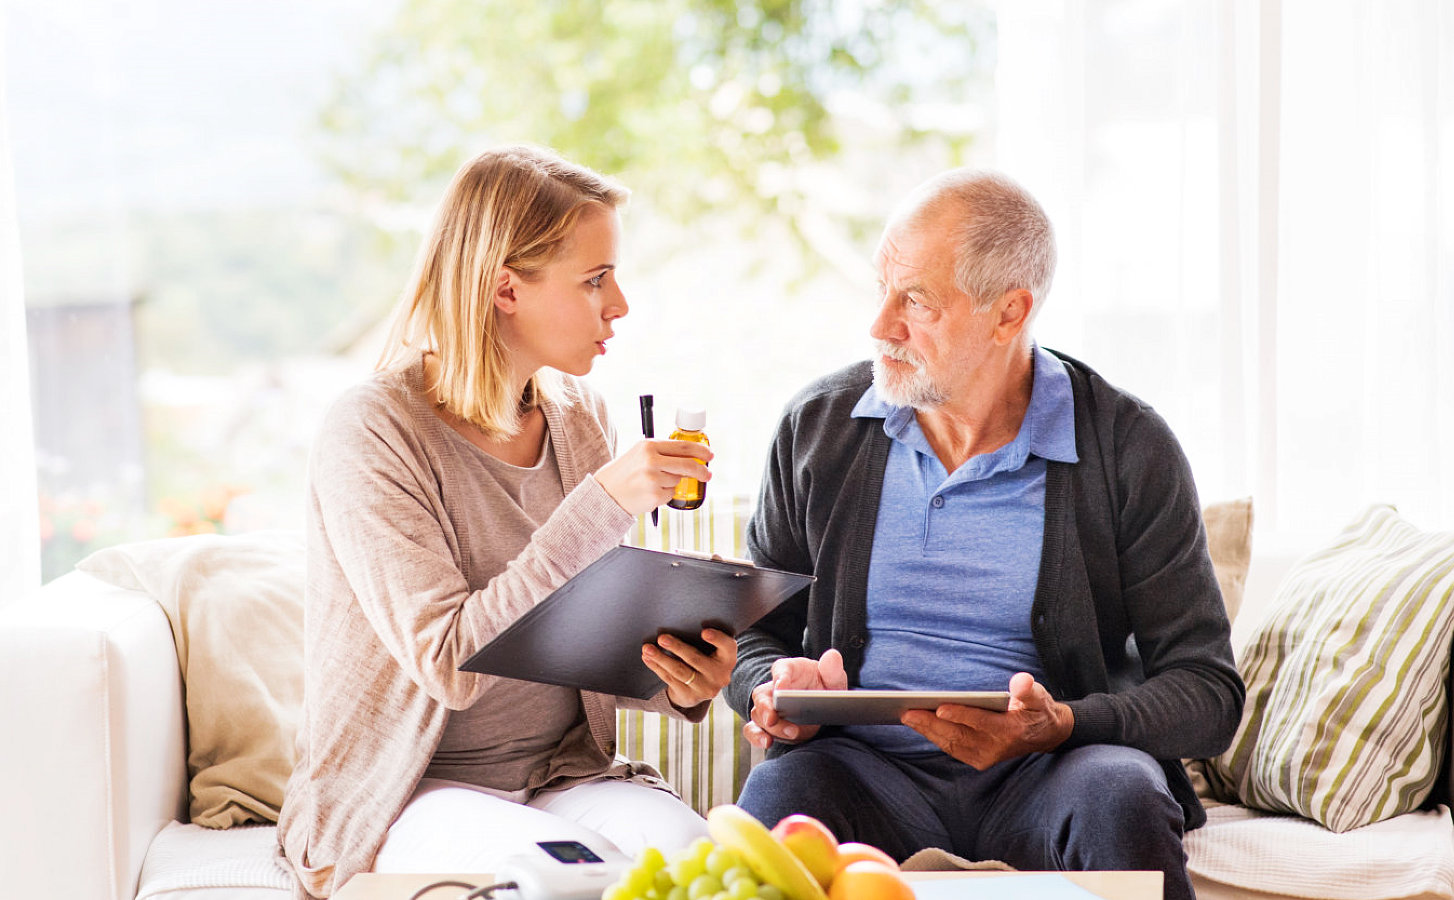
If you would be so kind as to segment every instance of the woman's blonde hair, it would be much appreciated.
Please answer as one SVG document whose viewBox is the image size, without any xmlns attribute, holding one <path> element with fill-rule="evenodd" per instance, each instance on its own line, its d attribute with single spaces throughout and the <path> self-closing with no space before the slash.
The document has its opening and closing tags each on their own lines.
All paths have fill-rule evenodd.
<svg viewBox="0 0 1454 900">
<path fill-rule="evenodd" d="M 620 184 L 542 148 L 519 145 L 488 150 L 459 168 L 447 190 L 430 232 L 421 247 L 409 285 L 402 296 L 378 368 L 384 370 L 408 364 L 419 351 L 433 351 L 439 362 L 437 381 L 429 387 L 448 412 L 477 426 L 494 439 L 517 433 L 522 405 L 537 402 L 544 397 L 563 402 L 558 374 L 541 371 L 531 378 L 522 396 L 512 395 L 509 353 L 503 342 L 493 298 L 500 273 L 505 266 L 531 281 L 560 250 L 582 212 L 591 204 L 613 209 L 624 203 L 629 193 Z"/>
</svg>

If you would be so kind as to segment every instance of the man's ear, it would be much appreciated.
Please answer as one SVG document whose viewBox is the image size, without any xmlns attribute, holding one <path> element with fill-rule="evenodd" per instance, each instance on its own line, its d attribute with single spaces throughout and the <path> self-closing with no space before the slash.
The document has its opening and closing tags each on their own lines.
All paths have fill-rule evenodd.
<svg viewBox="0 0 1454 900">
<path fill-rule="evenodd" d="M 999 319 L 996 325 L 994 335 L 997 344 L 1006 345 L 1016 340 L 1022 333 L 1028 323 L 1035 301 L 1030 291 L 1023 289 L 1014 289 L 1002 296 L 999 306 Z"/>
<path fill-rule="evenodd" d="M 502 266 L 497 276 L 493 298 L 493 303 L 500 312 L 507 313 L 513 313 L 518 305 L 515 288 L 519 283 L 518 273 L 508 267 Z"/>
</svg>

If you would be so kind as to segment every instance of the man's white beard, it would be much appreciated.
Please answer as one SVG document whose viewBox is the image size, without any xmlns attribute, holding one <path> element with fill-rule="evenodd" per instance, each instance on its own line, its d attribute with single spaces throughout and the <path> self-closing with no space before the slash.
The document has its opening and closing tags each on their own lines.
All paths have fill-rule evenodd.
<svg viewBox="0 0 1454 900">
<path fill-rule="evenodd" d="M 924 361 L 907 349 L 879 339 L 875 344 L 878 351 L 873 363 L 874 383 L 880 397 L 892 405 L 909 407 L 919 411 L 941 406 L 947 399 L 942 392 L 932 381 L 926 371 Z M 891 371 L 883 363 L 884 356 L 914 366 L 913 373 L 906 375 Z"/>
</svg>

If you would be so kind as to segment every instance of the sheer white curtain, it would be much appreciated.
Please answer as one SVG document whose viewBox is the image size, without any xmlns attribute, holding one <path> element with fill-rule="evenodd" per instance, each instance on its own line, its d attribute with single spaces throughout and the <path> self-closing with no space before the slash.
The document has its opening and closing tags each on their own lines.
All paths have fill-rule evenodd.
<svg viewBox="0 0 1454 900">
<path fill-rule="evenodd" d="M 1454 528 L 1454 110 L 1454 13 L 1444 0 L 1092 0 L 1007 0 L 1000 8 L 996 163 L 1042 196 L 1059 229 L 1064 257 L 1039 329 L 1043 344 L 1070 351 L 1153 404 L 1171 422 L 1191 458 L 1204 500 L 1253 494 L 1263 534 L 1327 534 L 1369 502 L 1391 502 L 1424 528 Z"/>
<path fill-rule="evenodd" d="M 4 57 L 5 20 L 0 8 L 0 606 L 19 597 L 39 583 L 39 548 L 36 475 L 33 449 L 25 321 L 13 174 L 9 145 Z"/>
</svg>

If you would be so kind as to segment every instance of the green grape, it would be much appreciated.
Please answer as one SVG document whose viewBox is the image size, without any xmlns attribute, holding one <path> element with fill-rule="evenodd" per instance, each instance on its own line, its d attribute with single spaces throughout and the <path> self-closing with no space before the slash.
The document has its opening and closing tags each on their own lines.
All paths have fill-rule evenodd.
<svg viewBox="0 0 1454 900">
<path fill-rule="evenodd" d="M 730 883 L 727 894 L 729 900 L 751 900 L 759 894 L 759 884 L 750 877 L 741 877 Z"/>
<path fill-rule="evenodd" d="M 667 869 L 673 881 L 679 886 L 689 886 L 699 877 L 705 874 L 705 866 L 703 861 L 692 854 L 684 858 L 679 856 L 670 862 Z"/>
<path fill-rule="evenodd" d="M 652 872 L 665 868 L 667 861 L 661 850 L 653 846 L 648 846 L 641 854 L 637 864 L 640 867 Z"/>
<path fill-rule="evenodd" d="M 669 869 L 665 867 L 666 863 L 663 859 L 663 866 L 656 869 L 653 876 L 655 890 L 664 898 L 676 884 Z"/>
<path fill-rule="evenodd" d="M 706 837 L 702 837 L 697 839 L 690 845 L 690 849 L 693 855 L 705 865 L 705 861 L 716 846 L 713 841 Z"/>
<path fill-rule="evenodd" d="M 761 900 L 785 900 L 785 896 L 777 886 L 770 884 L 764 884 L 759 887 L 758 896 Z"/>
<path fill-rule="evenodd" d="M 609 886 L 603 891 L 602 900 L 633 900 L 633 896 L 629 888 L 623 883 L 619 881 Z"/>
<path fill-rule="evenodd" d="M 729 896 L 728 892 L 724 890 L 718 892 L 712 896 L 711 900 L 728 900 Z"/>
<path fill-rule="evenodd" d="M 689 900 L 689 892 L 687 887 L 678 883 L 670 891 L 667 896 L 666 900 Z"/>
<path fill-rule="evenodd" d="M 755 875 L 746 867 L 743 867 L 732 870 L 733 876 L 729 879 L 724 878 L 723 882 L 729 889 L 740 880 L 747 883 L 753 888 L 754 894 L 759 886 L 759 882 Z"/>
<path fill-rule="evenodd" d="M 723 887 L 720 880 L 715 876 L 708 874 L 702 874 L 692 881 L 689 888 L 689 900 L 706 900 L 721 891 Z"/>
<path fill-rule="evenodd" d="M 710 852 L 705 861 L 706 871 L 717 878 L 725 884 L 730 883 L 724 876 L 729 870 L 739 867 L 741 863 L 740 859 L 734 851 L 726 847 L 717 846 Z"/>
<path fill-rule="evenodd" d="M 730 868 L 719 877 L 722 883 L 730 887 L 734 882 L 744 877 L 752 878 L 753 874 L 750 869 L 746 865 L 740 864 Z"/>
<path fill-rule="evenodd" d="M 638 866 L 628 870 L 626 883 L 635 897 L 644 896 L 655 884 L 654 872 Z"/>
</svg>

